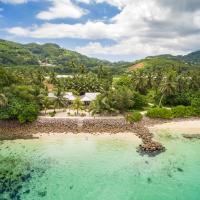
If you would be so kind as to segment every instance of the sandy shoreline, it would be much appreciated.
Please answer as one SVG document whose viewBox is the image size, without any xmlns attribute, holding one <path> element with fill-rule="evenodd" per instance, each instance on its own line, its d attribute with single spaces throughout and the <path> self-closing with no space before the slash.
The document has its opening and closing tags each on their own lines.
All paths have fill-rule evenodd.
<svg viewBox="0 0 200 200">
<path fill-rule="evenodd" d="M 173 131 L 181 131 L 187 135 L 183 136 L 189 138 L 200 138 L 200 119 L 196 119 L 184 120 L 186 119 L 178 120 L 156 120 L 145 118 L 140 122 L 132 124 L 128 124 L 124 118 L 97 118 L 93 119 L 89 118 L 78 118 L 74 119 L 70 118 L 39 118 L 36 122 L 29 124 L 20 124 L 15 121 L 0 121 L 0 140 L 27 139 L 37 138 L 38 139 L 43 139 L 47 138 L 52 139 L 61 138 L 65 139 L 69 137 L 83 137 L 83 139 L 87 140 L 92 137 L 99 137 L 107 139 L 112 138 L 131 140 L 139 144 L 137 151 L 142 155 L 147 154 L 150 156 L 154 156 L 160 153 L 165 151 L 165 147 L 159 142 L 155 140 L 157 131 L 168 129 L 173 135 Z"/>
<path fill-rule="evenodd" d="M 152 132 L 156 132 L 160 130 L 167 130 L 173 132 L 178 132 L 190 134 L 200 134 L 200 119 L 196 119 L 194 120 L 189 120 L 175 121 L 169 122 L 162 124 L 157 124 L 152 126 L 148 126 L 148 127 L 151 131 Z"/>
<path fill-rule="evenodd" d="M 178 119 L 168 120 L 154 119 L 144 118 L 141 122 L 133 124 L 127 124 L 124 118 L 120 117 L 115 117 L 83 118 L 50 118 L 40 117 L 36 122 L 22 125 L 15 121 L 0 121 L 0 139 L 10 139 L 25 138 L 38 137 L 42 132 L 42 135 L 51 135 L 55 133 L 75 134 L 79 134 L 102 135 L 106 134 L 110 135 L 115 134 L 121 134 L 126 136 L 127 133 L 132 133 L 133 136 L 139 131 L 141 127 L 145 127 L 149 129 L 153 133 L 158 130 L 167 129 L 172 132 L 176 130 L 179 131 L 191 133 L 200 133 L 200 119 L 196 118 Z"/>
<path fill-rule="evenodd" d="M 135 133 L 130 132 L 122 133 L 110 134 L 112 133 L 101 133 L 93 135 L 94 134 L 86 133 L 80 133 L 76 134 L 72 133 L 67 133 L 63 132 L 65 133 L 52 133 L 48 134 L 44 133 L 38 133 L 34 135 L 36 137 L 40 139 L 58 139 L 77 138 L 81 138 L 87 140 L 91 139 L 92 138 L 110 139 L 121 139 L 129 141 L 133 141 L 137 143 L 141 143 L 141 139 L 137 137 Z"/>
</svg>

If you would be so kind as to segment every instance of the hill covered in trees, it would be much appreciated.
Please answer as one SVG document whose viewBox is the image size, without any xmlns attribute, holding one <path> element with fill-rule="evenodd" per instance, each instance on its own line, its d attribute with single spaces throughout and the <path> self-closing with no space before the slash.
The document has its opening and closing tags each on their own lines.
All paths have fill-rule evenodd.
<svg viewBox="0 0 200 200">
<path fill-rule="evenodd" d="M 39 65 L 37 57 L 33 54 L 24 46 L 20 44 L 8 41 L 2 40 L 0 40 L 0 65 L 4 66 L 8 66 L 25 65 Z"/>
<path fill-rule="evenodd" d="M 91 58 L 74 51 L 63 49 L 59 45 L 51 43 L 41 44 L 32 43 L 28 44 L 22 44 L 14 42 L 4 40 L 0 40 L 0 65 L 8 67 L 19 66 L 30 66 L 30 65 L 34 66 L 41 65 L 50 67 L 54 67 L 60 73 L 70 73 L 76 65 L 80 66 L 81 65 L 85 66 L 88 70 L 95 70 L 95 68 L 99 66 L 103 66 L 118 69 L 125 68 L 131 64 L 127 62 L 119 62 L 113 63 L 106 60 L 102 60 L 95 58 Z"/>
<path fill-rule="evenodd" d="M 200 68 L 200 51 L 196 51 L 184 56 L 178 55 L 180 56 L 174 56 L 169 54 L 154 56 L 150 56 L 140 60 L 135 61 L 132 66 L 128 68 L 128 72 L 133 71 L 137 69 L 146 68 L 157 68 L 164 67 L 166 68 L 174 66 L 175 67 L 188 68 L 192 69 L 193 68 Z"/>
<path fill-rule="evenodd" d="M 99 66 L 110 68 L 114 74 L 120 74 L 128 70 L 129 72 L 137 69 L 146 68 L 156 67 L 156 68 L 173 66 L 177 67 L 180 66 L 186 68 L 193 68 L 200 67 L 200 51 L 193 52 L 187 55 L 174 56 L 169 54 L 154 56 L 150 56 L 143 59 L 132 62 L 110 62 L 106 60 L 102 60 L 95 58 L 91 58 L 74 51 L 68 50 L 60 47 L 59 45 L 51 43 L 41 44 L 34 43 L 26 44 L 22 44 L 14 42 L 4 40 L 0 40 L 0 66 L 7 67 L 30 66 L 45 66 L 48 68 L 54 69 L 55 72 L 60 73 L 69 73 L 76 72 L 76 68 L 81 66 L 90 71 L 97 72 Z"/>
</svg>

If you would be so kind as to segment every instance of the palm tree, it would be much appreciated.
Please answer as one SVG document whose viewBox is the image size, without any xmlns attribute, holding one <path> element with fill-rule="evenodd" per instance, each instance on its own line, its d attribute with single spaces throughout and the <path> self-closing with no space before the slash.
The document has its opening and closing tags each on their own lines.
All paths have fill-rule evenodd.
<svg viewBox="0 0 200 200">
<path fill-rule="evenodd" d="M 169 74 L 168 76 L 164 77 L 161 83 L 160 91 L 161 93 L 161 97 L 159 103 L 159 108 L 162 104 L 162 101 L 164 97 L 164 96 L 173 95 L 175 93 L 176 87 L 176 81 L 175 83 L 173 74 Z"/>
<path fill-rule="evenodd" d="M 85 74 L 86 72 L 86 67 L 83 65 L 82 64 L 79 68 L 79 73 L 81 74 Z"/>
<path fill-rule="evenodd" d="M 180 93 L 185 91 L 188 90 L 188 80 L 181 74 L 177 76 L 176 79 L 177 87 L 177 91 Z"/>
<path fill-rule="evenodd" d="M 5 107 L 8 103 L 8 100 L 5 95 L 1 93 L 0 96 L 0 106 L 1 108 Z"/>
<path fill-rule="evenodd" d="M 190 74 L 190 88 L 194 91 L 198 90 L 200 86 L 199 74 L 197 72 L 193 72 L 195 73 Z"/>
<path fill-rule="evenodd" d="M 61 89 L 62 88 L 58 88 L 55 94 L 56 97 L 54 101 L 54 113 L 56 110 L 56 108 L 60 108 L 61 106 L 65 107 L 66 105 L 66 101 L 64 97 L 63 98 L 64 94 Z"/>
<path fill-rule="evenodd" d="M 80 98 L 81 97 L 77 97 L 73 102 L 72 107 L 75 111 L 76 109 L 76 114 L 78 115 L 79 114 L 79 110 L 83 110 L 84 105 Z"/>
<path fill-rule="evenodd" d="M 154 70 L 154 74 L 152 82 L 153 85 L 152 85 L 155 90 L 155 93 L 158 94 L 159 87 L 163 79 L 163 75 L 162 71 L 159 70 L 157 73 L 155 68 Z"/>
<path fill-rule="evenodd" d="M 47 110 L 51 104 L 51 102 L 47 96 L 45 96 L 42 101 L 42 105 L 45 110 L 45 115 Z"/>
<path fill-rule="evenodd" d="M 135 88 L 135 90 L 141 93 L 142 94 L 146 94 L 147 90 L 148 77 L 141 71 L 136 72 L 134 73 L 132 78 L 133 80 L 133 84 Z"/>
<path fill-rule="evenodd" d="M 50 77 L 49 82 L 54 85 L 57 83 L 57 78 L 55 72 L 52 72 L 50 75 Z"/>
</svg>

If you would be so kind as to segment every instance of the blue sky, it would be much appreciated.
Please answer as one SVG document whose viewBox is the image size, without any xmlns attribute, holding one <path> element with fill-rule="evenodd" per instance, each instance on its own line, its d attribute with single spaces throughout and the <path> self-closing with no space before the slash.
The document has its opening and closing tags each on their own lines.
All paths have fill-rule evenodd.
<svg viewBox="0 0 200 200">
<path fill-rule="evenodd" d="M 200 49 L 200 4 L 199 0 L 178 0 L 175 2 L 171 0 L 77 0 L 0 0 L 0 38 L 25 43 L 33 42 L 42 43 L 51 42 L 56 43 L 65 48 L 77 51 L 86 55 L 114 61 L 123 60 L 133 60 L 152 55 L 165 54 L 185 54 L 191 51 Z"/>
</svg>

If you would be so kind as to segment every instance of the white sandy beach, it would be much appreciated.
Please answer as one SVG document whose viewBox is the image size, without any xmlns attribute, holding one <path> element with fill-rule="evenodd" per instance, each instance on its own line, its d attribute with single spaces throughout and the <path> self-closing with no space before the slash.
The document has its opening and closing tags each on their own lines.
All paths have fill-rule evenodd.
<svg viewBox="0 0 200 200">
<path fill-rule="evenodd" d="M 88 140 L 92 138 L 96 137 L 104 139 L 121 139 L 130 141 L 130 140 L 135 142 L 139 144 L 140 142 L 141 144 L 141 139 L 137 137 L 134 133 L 129 132 L 123 133 L 118 133 L 114 134 L 108 133 L 91 134 L 87 133 L 78 133 L 76 134 L 72 133 L 68 133 L 65 132 L 61 133 L 47 133 L 49 134 L 44 133 L 40 133 L 33 135 L 40 138 L 41 139 L 47 139 L 45 138 L 52 139 L 62 138 L 64 139 L 78 137 L 78 138 Z"/>
<path fill-rule="evenodd" d="M 167 130 L 173 132 L 178 132 L 190 134 L 200 134 L 200 120 L 184 120 L 182 121 L 176 122 L 172 122 L 161 124 L 156 125 L 148 127 L 152 132 L 156 132 L 160 130 Z"/>
</svg>

